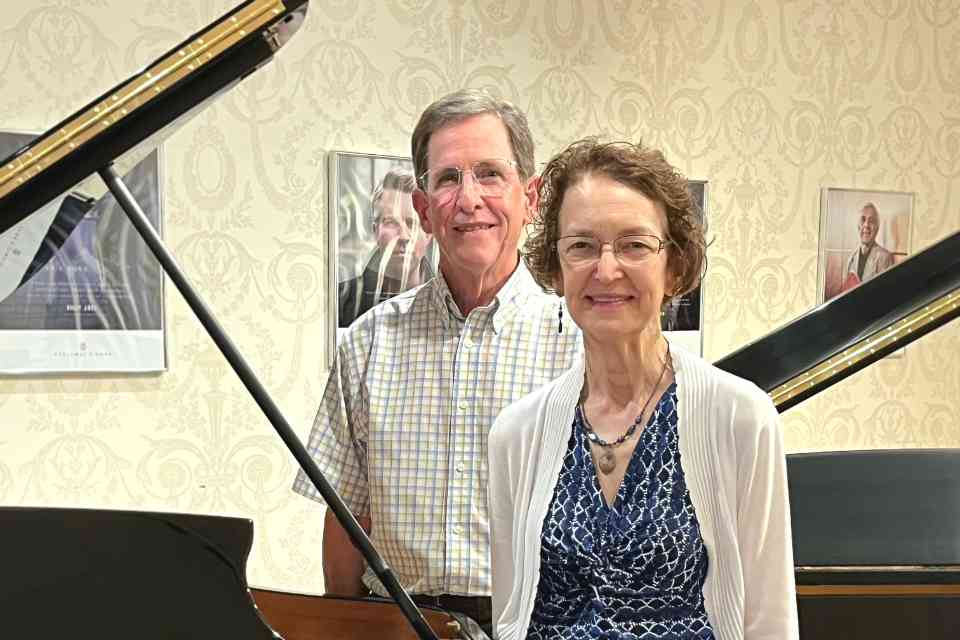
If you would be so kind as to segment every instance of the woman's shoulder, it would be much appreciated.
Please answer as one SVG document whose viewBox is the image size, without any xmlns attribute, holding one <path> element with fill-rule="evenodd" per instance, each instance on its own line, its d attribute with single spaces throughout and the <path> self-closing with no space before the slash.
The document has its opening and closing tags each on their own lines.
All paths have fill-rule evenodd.
<svg viewBox="0 0 960 640">
<path fill-rule="evenodd" d="M 699 393 L 698 397 L 709 397 L 716 409 L 726 409 L 737 419 L 736 423 L 745 422 L 751 425 L 767 422 L 769 417 L 777 413 L 770 396 L 751 381 L 721 369 L 681 347 L 677 351 L 686 382 L 702 391 L 709 391 L 705 396 Z"/>
</svg>

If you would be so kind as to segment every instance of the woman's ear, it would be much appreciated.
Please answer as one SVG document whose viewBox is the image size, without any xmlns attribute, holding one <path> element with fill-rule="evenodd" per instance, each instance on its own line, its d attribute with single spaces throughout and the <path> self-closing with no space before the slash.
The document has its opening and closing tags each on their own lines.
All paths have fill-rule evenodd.
<svg viewBox="0 0 960 640">
<path fill-rule="evenodd" d="M 681 287 L 676 283 L 676 279 L 672 278 L 671 279 L 668 287 L 665 291 L 668 298 L 674 298 L 681 294 L 680 293 Z"/>
<path fill-rule="evenodd" d="M 679 260 L 675 260 L 676 256 L 668 254 L 668 260 L 666 274 L 666 285 L 664 289 L 668 297 L 673 298 L 680 294 L 682 288 L 681 275 L 677 273 L 677 269 Z"/>
</svg>

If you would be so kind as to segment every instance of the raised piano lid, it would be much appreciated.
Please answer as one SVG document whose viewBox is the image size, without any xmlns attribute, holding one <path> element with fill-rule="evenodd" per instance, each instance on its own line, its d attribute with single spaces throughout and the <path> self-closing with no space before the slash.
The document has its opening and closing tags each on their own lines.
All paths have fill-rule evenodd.
<svg viewBox="0 0 960 640">
<path fill-rule="evenodd" d="M 253 524 L 247 519 L 201 515 L 73 509 L 0 507 L 0 529 L 4 543 L 0 547 L 0 634 L 6 638 L 95 638 L 99 640 L 158 639 L 200 639 L 265 640 L 278 637 L 260 617 L 247 588 L 244 566 L 252 544 Z"/>
<path fill-rule="evenodd" d="M 948 322 L 960 316 L 960 231 L 947 237 L 840 296 L 716 362 L 718 367 L 752 381 L 769 394 L 780 412 L 787 409 Z"/>
<path fill-rule="evenodd" d="M 269 61 L 302 25 L 309 0 L 247 0 L 204 29 L 179 44 L 146 68 L 99 97 L 0 162 L 0 235 L 51 201 L 67 192 L 106 165 L 117 162 L 120 174 L 209 101 Z M 87 188 L 81 190 L 88 195 L 98 197 L 104 190 L 100 187 L 99 193 Z"/>
</svg>

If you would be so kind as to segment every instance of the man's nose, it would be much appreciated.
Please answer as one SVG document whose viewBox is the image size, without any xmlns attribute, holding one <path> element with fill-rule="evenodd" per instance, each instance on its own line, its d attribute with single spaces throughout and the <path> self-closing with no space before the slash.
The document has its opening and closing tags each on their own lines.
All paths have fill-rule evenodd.
<svg viewBox="0 0 960 640">
<path fill-rule="evenodd" d="M 482 201 L 479 184 L 478 185 L 473 174 L 471 171 L 463 171 L 461 181 L 457 194 L 457 204 L 460 209 L 464 211 L 473 211 L 483 205 Z"/>
</svg>

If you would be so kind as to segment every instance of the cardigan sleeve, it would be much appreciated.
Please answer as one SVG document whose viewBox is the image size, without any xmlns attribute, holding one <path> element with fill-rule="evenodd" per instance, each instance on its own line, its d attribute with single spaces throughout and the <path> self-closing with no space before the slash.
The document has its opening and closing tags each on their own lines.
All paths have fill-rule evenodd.
<svg viewBox="0 0 960 640">
<path fill-rule="evenodd" d="M 498 622 L 503 614 L 514 587 L 513 542 L 515 523 L 512 485 L 516 483 L 512 478 L 509 456 L 509 437 L 502 423 L 502 413 L 491 430 L 488 446 L 489 479 L 488 488 L 491 546 L 492 616 L 492 623 L 497 637 Z"/>
<path fill-rule="evenodd" d="M 744 640 L 791 640 L 799 638 L 787 476 L 780 418 L 768 396 L 757 390 L 750 410 L 740 412 L 738 430 L 738 538 L 745 588 L 744 617 Z"/>
</svg>

